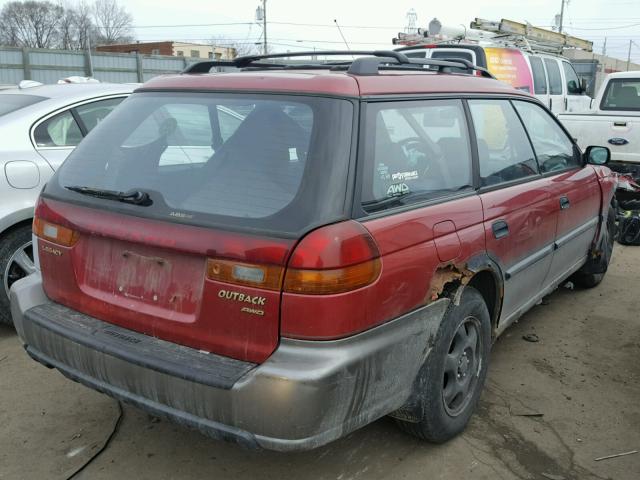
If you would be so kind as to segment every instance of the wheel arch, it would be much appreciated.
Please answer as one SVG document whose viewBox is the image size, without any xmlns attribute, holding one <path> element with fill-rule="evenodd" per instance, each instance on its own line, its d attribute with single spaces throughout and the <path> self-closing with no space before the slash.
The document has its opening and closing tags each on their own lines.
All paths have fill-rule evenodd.
<svg viewBox="0 0 640 480">
<path fill-rule="evenodd" d="M 434 297 L 449 297 L 455 302 L 459 300 L 465 287 L 469 286 L 473 287 L 482 295 L 489 311 L 492 327 L 492 336 L 495 338 L 504 296 L 504 278 L 501 267 L 486 252 L 472 257 L 466 263 L 451 265 L 451 264 L 439 267 L 434 278 L 440 277 L 439 282 L 442 286 Z"/>
<path fill-rule="evenodd" d="M 11 231 L 31 224 L 33 220 L 34 208 L 30 207 L 31 208 L 24 208 L 16 211 L 0 220 L 0 238 L 4 236 Z"/>
</svg>

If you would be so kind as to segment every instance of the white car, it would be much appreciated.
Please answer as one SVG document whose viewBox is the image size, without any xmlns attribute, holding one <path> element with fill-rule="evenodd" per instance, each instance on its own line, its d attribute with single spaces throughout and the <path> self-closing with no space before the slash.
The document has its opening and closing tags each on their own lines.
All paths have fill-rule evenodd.
<svg viewBox="0 0 640 480">
<path fill-rule="evenodd" d="M 35 82 L 24 83 L 19 87 L 0 90 L 0 186 L 0 322 L 11 323 L 8 295 L 12 283 L 35 270 L 31 245 L 31 224 L 35 202 L 42 188 L 58 167 L 85 136 L 136 88 L 138 84 L 67 83 L 56 85 L 42 85 Z"/>
<path fill-rule="evenodd" d="M 559 119 L 569 131 L 581 147 L 592 144 L 607 145 L 611 151 L 611 157 L 610 168 L 620 173 L 630 174 L 636 179 L 640 179 L 640 72 L 635 71 L 611 73 L 607 76 L 591 106 L 591 110 L 583 113 L 567 113 L 559 115 Z"/>
</svg>

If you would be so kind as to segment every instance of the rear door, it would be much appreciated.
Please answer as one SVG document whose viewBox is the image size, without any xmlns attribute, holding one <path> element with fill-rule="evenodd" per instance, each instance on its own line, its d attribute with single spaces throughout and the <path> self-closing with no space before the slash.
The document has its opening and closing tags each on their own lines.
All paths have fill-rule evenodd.
<svg viewBox="0 0 640 480">
<path fill-rule="evenodd" d="M 540 175 L 534 153 L 524 129 L 510 101 L 505 99 L 468 100 L 477 140 L 481 187 L 480 194 L 484 212 L 484 227 L 487 251 L 501 267 L 504 275 L 504 298 L 501 319 L 502 325 L 507 325 L 534 302 L 543 284 L 551 264 L 557 217 L 557 211 L 551 193 L 549 180 Z"/>
<path fill-rule="evenodd" d="M 555 57 L 544 57 L 544 61 L 547 72 L 549 87 L 549 102 L 548 106 L 551 111 L 556 114 L 564 112 L 566 110 L 565 103 L 565 88 L 561 71 L 560 63 Z"/>
<path fill-rule="evenodd" d="M 583 166 L 579 150 L 575 149 L 572 141 L 552 116 L 540 106 L 531 102 L 513 101 L 515 106 L 527 129 L 542 172 L 549 180 L 552 191 L 552 206 L 558 217 L 555 242 L 555 249 L 551 268 L 545 282 L 546 285 L 558 283 L 584 263 L 597 229 L 600 214 L 601 194 L 595 171 L 589 166 Z"/>
</svg>

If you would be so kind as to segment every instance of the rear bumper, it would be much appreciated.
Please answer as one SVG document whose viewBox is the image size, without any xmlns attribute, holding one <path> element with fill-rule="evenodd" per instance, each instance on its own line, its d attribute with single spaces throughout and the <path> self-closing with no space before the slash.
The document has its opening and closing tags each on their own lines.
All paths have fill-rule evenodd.
<svg viewBox="0 0 640 480">
<path fill-rule="evenodd" d="M 256 365 L 193 350 L 105 323 L 52 302 L 44 296 L 39 275 L 35 274 L 16 283 L 11 292 L 12 313 L 15 325 L 29 355 L 41 363 L 55 368 L 71 379 L 152 413 L 196 429 L 211 437 L 234 441 L 243 445 L 283 451 L 311 449 L 332 441 L 401 407 L 409 397 L 414 380 L 422 363 L 426 358 L 448 303 L 445 298 L 369 331 L 342 340 L 318 342 L 282 339 L 278 348 L 266 362 Z"/>
</svg>

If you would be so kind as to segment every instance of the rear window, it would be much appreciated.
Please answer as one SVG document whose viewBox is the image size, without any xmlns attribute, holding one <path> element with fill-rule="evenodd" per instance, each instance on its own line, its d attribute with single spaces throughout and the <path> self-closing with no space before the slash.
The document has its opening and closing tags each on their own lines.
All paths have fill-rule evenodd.
<svg viewBox="0 0 640 480">
<path fill-rule="evenodd" d="M 367 213 L 424 201 L 451 194 L 472 186 L 471 153 L 464 110 L 460 100 L 429 100 L 422 101 L 372 103 L 368 105 L 362 188 L 362 206 Z"/>
<path fill-rule="evenodd" d="M 0 116 L 4 115 L 47 99 L 46 97 L 32 95 L 10 94 L 0 94 Z"/>
<path fill-rule="evenodd" d="M 617 110 L 640 111 L 640 78 L 630 78 L 628 79 L 614 79 L 610 80 L 606 88 L 601 105 L 601 110 Z"/>
<path fill-rule="evenodd" d="M 344 210 L 352 124 L 353 105 L 347 100 L 302 96 L 150 92 L 135 94 L 97 127 L 66 161 L 46 194 L 102 206 L 123 209 L 128 213 L 204 225 L 224 225 L 291 232 L 303 231 L 308 225 L 335 219 Z M 123 192 L 138 190 L 148 193 L 152 203 L 148 206 L 132 205 L 93 197 L 68 190 L 68 186 Z"/>
</svg>

